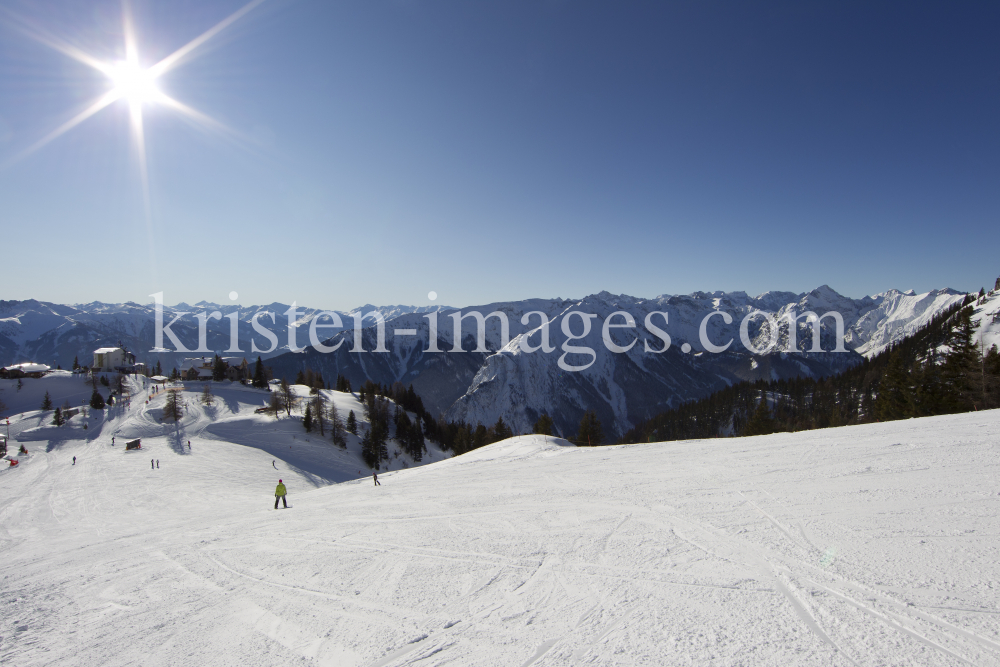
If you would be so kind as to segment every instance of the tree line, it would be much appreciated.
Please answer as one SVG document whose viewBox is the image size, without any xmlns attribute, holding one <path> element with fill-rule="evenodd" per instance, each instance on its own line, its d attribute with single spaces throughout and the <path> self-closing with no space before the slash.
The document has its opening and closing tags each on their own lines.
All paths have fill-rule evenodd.
<svg viewBox="0 0 1000 667">
<path fill-rule="evenodd" d="M 1000 354 L 995 345 L 987 350 L 975 343 L 972 319 L 974 295 L 936 315 L 926 326 L 878 354 L 838 374 L 821 379 L 805 378 L 742 382 L 660 414 L 636 426 L 622 437 L 621 442 L 626 443 L 753 435 L 795 431 L 953 413 L 1000 407 Z"/>
</svg>

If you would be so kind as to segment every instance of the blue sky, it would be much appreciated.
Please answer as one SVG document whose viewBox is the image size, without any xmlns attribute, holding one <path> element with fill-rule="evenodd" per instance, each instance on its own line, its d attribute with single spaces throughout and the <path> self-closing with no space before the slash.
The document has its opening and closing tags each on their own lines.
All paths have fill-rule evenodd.
<svg viewBox="0 0 1000 667">
<path fill-rule="evenodd" d="M 571 2 L 265 1 L 159 79 L 162 91 L 231 128 L 231 134 L 206 128 L 159 104 L 143 107 L 152 217 L 147 221 L 126 103 L 118 101 L 25 158 L 11 160 L 110 88 L 108 77 L 24 34 L 43 29 L 105 62 L 124 58 L 121 2 L 0 2 L 0 222 L 8 261 L 0 298 L 67 302 L 149 300 L 148 295 L 163 290 L 167 301 L 226 301 L 231 290 L 245 303 L 287 302 L 345 309 L 367 302 L 425 304 L 432 289 L 445 304 L 464 305 L 534 297 L 576 297 L 603 290 L 642 296 L 707 290 L 808 290 L 825 283 L 854 298 L 891 288 L 989 288 L 1000 271 L 1000 39 L 1000 6 L 993 3 L 747 3 Z M 244 2 L 180 1 L 132 3 L 141 65 L 150 66 L 242 7 Z"/>
</svg>

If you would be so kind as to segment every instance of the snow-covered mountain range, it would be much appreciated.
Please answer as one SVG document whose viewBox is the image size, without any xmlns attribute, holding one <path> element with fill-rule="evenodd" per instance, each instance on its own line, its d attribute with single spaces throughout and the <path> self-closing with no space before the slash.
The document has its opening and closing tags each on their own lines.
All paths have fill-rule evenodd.
<svg viewBox="0 0 1000 667">
<path fill-rule="evenodd" d="M 542 412 L 550 414 L 560 434 L 571 435 L 585 410 L 595 409 L 610 438 L 655 414 L 738 381 L 803 376 L 821 377 L 843 370 L 913 332 L 935 314 L 964 298 L 965 294 L 947 289 L 918 294 L 893 290 L 861 299 L 848 299 L 825 285 L 808 293 L 768 292 L 753 298 L 743 292 L 714 292 L 643 299 L 604 292 L 578 300 L 536 299 L 463 308 L 460 314 L 502 312 L 508 317 L 509 339 L 505 346 L 498 317 L 485 320 L 485 351 L 477 351 L 476 323 L 471 317 L 462 321 L 462 354 L 451 353 L 455 310 L 442 310 L 437 317 L 437 346 L 441 353 L 426 352 L 431 321 L 423 314 L 405 314 L 386 324 L 385 344 L 388 354 L 352 354 L 353 333 L 347 330 L 330 339 L 329 345 L 341 344 L 337 351 L 326 355 L 315 350 L 278 356 L 270 361 L 277 374 L 289 375 L 309 367 L 329 377 L 341 373 L 355 382 L 367 378 L 384 384 L 411 383 L 433 413 L 443 412 L 448 419 L 492 425 L 500 417 L 517 432 L 528 432 Z M 811 328 L 800 320 L 794 347 L 788 349 L 788 326 L 781 328 L 777 348 L 766 355 L 751 354 L 740 341 L 740 322 L 755 310 L 780 318 L 791 312 L 840 313 L 844 326 L 842 341 L 847 353 L 835 353 L 837 330 L 832 316 L 820 321 L 822 348 L 828 352 L 810 353 Z M 611 340 L 623 347 L 636 340 L 628 352 L 612 353 L 603 340 L 603 323 L 617 310 L 630 313 L 637 328 L 610 330 Z M 595 315 L 588 335 L 569 342 L 562 323 L 573 310 Z M 526 353 L 521 345 L 527 337 L 529 348 L 540 344 L 539 315 L 525 316 L 538 310 L 549 320 L 551 352 Z M 698 330 L 708 314 L 720 311 L 730 314 L 732 321 L 713 315 L 706 324 L 706 336 L 715 346 L 734 341 L 724 353 L 707 353 Z M 753 347 L 764 349 L 769 334 L 763 318 L 752 321 L 747 330 Z M 569 354 L 564 360 L 571 365 L 593 364 L 579 372 L 568 372 L 558 364 L 566 343 L 591 349 L 593 354 Z M 653 321 L 670 335 L 671 345 L 663 354 L 646 351 L 663 349 L 663 340 L 642 326 L 648 315 L 658 312 Z M 364 350 L 373 350 L 377 343 L 374 326 L 365 330 Z M 583 330 L 579 316 L 571 316 L 570 330 L 575 336 Z M 396 336 L 396 330 L 414 332 Z"/>
<path fill-rule="evenodd" d="M 702 292 L 645 299 L 603 292 L 580 299 L 532 299 L 462 308 L 365 305 L 348 313 L 338 312 L 346 329 L 321 328 L 323 344 L 340 348 L 325 354 L 308 345 L 310 327 L 323 310 L 300 306 L 290 328 L 286 315 L 290 305 L 277 303 L 249 307 L 202 302 L 164 307 L 164 324 L 187 312 L 171 329 L 189 350 L 198 346 L 198 315 L 218 311 L 222 319 L 205 319 L 207 349 L 230 355 L 230 313 L 237 313 L 237 348 L 251 358 L 251 339 L 263 350 L 272 346 L 250 326 L 255 316 L 270 312 L 256 323 L 276 335 L 279 345 L 262 355 L 277 375 L 292 378 L 300 369 L 313 368 L 330 381 L 342 373 L 356 386 L 368 379 L 385 384 L 412 384 L 432 414 L 444 413 L 448 419 L 491 424 L 501 417 L 517 432 L 528 432 L 541 413 L 549 413 L 561 435 L 571 435 L 585 410 L 595 409 L 610 438 L 657 413 L 742 380 L 828 376 L 873 355 L 927 323 L 931 317 L 964 298 L 965 294 L 948 288 L 920 294 L 892 290 L 859 299 L 847 298 L 825 285 L 806 293 L 769 292 L 753 297 L 743 292 Z M 137 353 L 138 360 L 170 368 L 196 353 L 171 351 L 153 354 L 155 325 L 153 305 L 89 303 L 69 306 L 33 301 L 0 301 L 0 364 L 30 360 L 68 368 L 75 357 L 88 364 L 94 348 L 122 343 Z M 765 354 L 750 353 L 740 339 L 740 321 L 755 310 L 780 318 L 790 313 L 841 314 L 845 353 L 832 352 L 840 337 L 833 317 L 820 320 L 822 352 L 808 352 L 813 342 L 809 323 L 800 320 L 792 347 L 787 325 L 780 329 L 776 348 Z M 385 353 L 376 353 L 377 329 L 368 318 L 362 333 L 364 354 L 356 353 L 352 313 L 374 311 L 385 319 Z M 605 321 L 618 310 L 633 316 L 636 328 L 609 329 L 610 341 L 623 347 L 636 340 L 628 352 L 612 353 L 603 339 Z M 476 319 L 468 316 L 461 321 L 461 353 L 453 353 L 453 315 L 477 313 L 485 317 L 483 348 L 478 346 Z M 747 333 L 754 348 L 766 348 L 770 331 L 762 317 L 749 322 Z M 707 316 L 721 311 L 732 317 L 710 316 L 704 333 L 711 346 L 733 342 L 724 353 L 707 352 L 699 329 Z M 524 352 L 541 344 L 540 317 L 541 312 L 549 321 L 550 351 Z M 582 317 L 569 315 L 575 311 L 592 315 L 588 335 L 570 341 L 563 328 L 566 318 L 572 336 L 582 333 Z M 664 340 L 644 324 L 648 319 L 670 336 L 671 346 L 663 353 Z M 436 352 L 429 351 L 431 313 L 436 313 Z M 506 344 L 498 317 L 486 317 L 494 311 L 506 314 L 509 329 Z M 563 353 L 565 344 L 590 349 L 592 353 Z M 589 367 L 576 373 L 559 366 L 560 357 L 567 365 Z M 288 330 L 294 331 L 298 352 L 289 350 Z"/>
<path fill-rule="evenodd" d="M 158 359 L 167 370 L 179 364 L 183 358 L 197 356 L 197 353 L 171 351 L 152 354 L 155 338 L 155 312 L 153 304 L 142 305 L 132 302 L 117 304 L 94 302 L 86 304 L 63 305 L 33 300 L 0 301 L 0 365 L 31 361 L 69 368 L 76 357 L 83 366 L 91 364 L 93 349 L 122 344 L 135 353 L 138 361 L 157 363 Z M 266 359 L 288 351 L 286 313 L 291 306 L 279 303 L 245 306 L 202 301 L 192 305 L 184 303 L 163 307 L 164 324 L 168 325 L 180 313 L 188 313 L 171 326 L 171 330 L 188 350 L 197 349 L 199 339 L 197 315 L 218 312 L 223 316 L 219 319 L 206 319 L 206 339 L 208 350 L 221 351 L 230 349 L 230 314 L 238 312 L 238 348 L 246 355 L 250 354 L 253 317 L 272 312 L 274 317 L 258 317 L 258 325 L 277 334 L 279 344 L 275 349 L 258 355 Z M 336 311 L 345 326 L 353 326 L 352 313 L 377 311 L 388 320 L 407 313 L 420 313 L 444 309 L 448 307 L 382 306 L 365 305 L 348 312 Z M 322 309 L 298 307 L 295 328 L 305 331 Z M 263 350 L 271 346 L 258 334 L 255 340 Z M 334 328 L 325 330 L 324 337 L 338 330 Z"/>
</svg>

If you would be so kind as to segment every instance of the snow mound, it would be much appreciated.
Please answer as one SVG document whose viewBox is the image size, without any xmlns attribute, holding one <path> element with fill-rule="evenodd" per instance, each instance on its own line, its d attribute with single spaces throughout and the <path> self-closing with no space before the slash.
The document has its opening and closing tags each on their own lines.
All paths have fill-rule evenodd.
<svg viewBox="0 0 1000 667">
<path fill-rule="evenodd" d="M 489 462 L 510 462 L 541 458 L 548 458 L 565 454 L 577 449 L 575 445 L 563 439 L 549 436 L 533 435 L 517 436 L 476 449 L 436 465 L 440 467 L 445 466 Z"/>
</svg>

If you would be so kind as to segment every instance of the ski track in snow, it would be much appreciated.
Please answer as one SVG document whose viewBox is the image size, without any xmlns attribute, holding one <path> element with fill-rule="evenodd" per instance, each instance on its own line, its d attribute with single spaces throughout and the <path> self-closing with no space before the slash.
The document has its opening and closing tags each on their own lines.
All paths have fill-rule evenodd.
<svg viewBox="0 0 1000 667">
<path fill-rule="evenodd" d="M 275 665 L 627 665 L 1000 665 L 1000 541 L 995 517 L 1000 509 L 1000 411 L 750 438 L 577 449 L 539 436 L 519 437 L 440 463 L 382 474 L 375 488 L 352 453 L 310 439 L 290 421 L 252 417 L 257 397 L 221 388 L 215 411 L 198 405 L 196 392 L 185 393 L 189 409 L 179 429 L 158 422 L 159 396 L 148 406 L 138 397 L 74 440 L 23 440 L 31 452 L 17 468 L 0 470 L 0 661 L 5 665 Z M 273 489 L 280 475 L 295 509 L 273 511 Z M 25 438 L 39 437 L 40 420 L 32 418 L 14 429 Z M 124 453 L 123 440 L 142 436 L 143 451 Z"/>
</svg>

